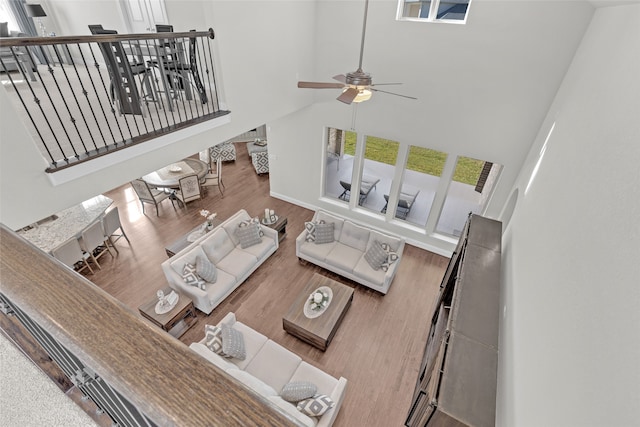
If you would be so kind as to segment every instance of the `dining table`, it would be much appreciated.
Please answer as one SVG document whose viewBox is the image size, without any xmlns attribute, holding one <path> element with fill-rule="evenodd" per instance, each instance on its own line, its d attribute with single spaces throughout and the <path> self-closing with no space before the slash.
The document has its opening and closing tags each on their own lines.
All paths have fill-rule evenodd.
<svg viewBox="0 0 640 427">
<path fill-rule="evenodd" d="M 186 158 L 166 166 L 143 176 L 142 179 L 152 187 L 176 189 L 179 188 L 179 180 L 186 176 L 196 174 L 200 181 L 208 172 L 209 168 L 209 164 L 198 159 L 192 158 Z"/>
</svg>

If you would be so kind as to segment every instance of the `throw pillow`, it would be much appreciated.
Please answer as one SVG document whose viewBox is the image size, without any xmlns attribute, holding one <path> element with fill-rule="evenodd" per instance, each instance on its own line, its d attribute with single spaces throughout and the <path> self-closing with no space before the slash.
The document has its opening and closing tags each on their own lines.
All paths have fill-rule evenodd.
<svg viewBox="0 0 640 427">
<path fill-rule="evenodd" d="M 201 256 L 197 256 L 196 261 L 196 274 L 201 278 L 207 282 L 211 283 L 215 283 L 217 279 L 217 270 L 214 264 L 206 258 Z"/>
<path fill-rule="evenodd" d="M 243 220 L 239 222 L 238 227 L 242 227 L 254 224 L 258 226 L 258 230 L 260 237 L 263 237 L 264 235 L 260 221 L 257 216 L 248 220 Z"/>
<path fill-rule="evenodd" d="M 0 37 L 9 37 L 8 22 L 0 22 Z"/>
<path fill-rule="evenodd" d="M 330 397 L 322 394 L 323 395 L 318 395 L 312 398 L 303 400 L 297 403 L 297 408 L 298 410 L 309 416 L 321 416 L 328 410 L 334 406 L 334 403 Z"/>
<path fill-rule="evenodd" d="M 325 220 L 321 220 L 319 221 L 309 222 L 305 222 L 305 228 L 307 235 L 306 233 L 305 241 L 310 242 L 315 242 L 316 238 L 316 226 L 319 224 L 325 224 Z"/>
<path fill-rule="evenodd" d="M 332 243 L 334 240 L 334 223 L 320 223 L 315 225 L 315 244 L 321 244 Z"/>
<path fill-rule="evenodd" d="M 218 326 L 205 325 L 205 345 L 213 352 L 219 355 L 222 355 L 222 329 Z"/>
<path fill-rule="evenodd" d="M 382 243 L 381 245 L 383 249 L 387 254 L 387 260 L 383 262 L 380 268 L 384 271 L 388 271 L 389 267 L 395 262 L 399 259 L 399 256 L 395 251 L 390 245 L 386 243 Z"/>
<path fill-rule="evenodd" d="M 196 287 L 200 288 L 201 290 L 205 290 L 205 282 L 198 275 L 196 271 L 196 267 L 192 264 L 186 262 L 183 268 L 183 272 L 182 277 L 186 284 Z"/>
<path fill-rule="evenodd" d="M 245 361 L 246 355 L 244 340 L 242 333 L 225 324 L 221 325 L 222 333 L 222 356 L 229 358 L 234 358 Z"/>
<path fill-rule="evenodd" d="M 251 246 L 261 243 L 262 239 L 260 234 L 259 225 L 251 223 L 253 224 L 240 224 L 238 228 L 234 231 L 240 243 L 243 250 Z"/>
<path fill-rule="evenodd" d="M 371 246 L 364 256 L 365 259 L 371 267 L 375 270 L 379 270 L 382 266 L 388 259 L 388 254 L 383 248 L 381 243 L 376 240 Z"/>
<path fill-rule="evenodd" d="M 315 395 L 317 391 L 317 387 L 313 383 L 306 381 L 300 381 L 298 382 L 291 382 L 285 385 L 281 391 L 280 396 L 285 400 L 291 402 L 298 402 L 302 400 L 311 398 Z"/>
</svg>

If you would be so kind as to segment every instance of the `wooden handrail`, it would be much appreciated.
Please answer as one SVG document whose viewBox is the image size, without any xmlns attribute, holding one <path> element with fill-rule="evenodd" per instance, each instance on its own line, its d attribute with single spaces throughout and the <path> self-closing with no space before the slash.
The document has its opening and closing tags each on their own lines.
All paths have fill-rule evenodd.
<svg viewBox="0 0 640 427">
<path fill-rule="evenodd" d="M 251 391 L 162 330 L 146 323 L 128 308 L 92 283 L 24 240 L 0 223 L 0 292 L 42 327 L 132 403 L 153 422 L 160 426 L 189 425 L 240 426 L 295 426 L 300 424 L 279 409 Z"/>
<path fill-rule="evenodd" d="M 91 42 L 112 42 L 117 41 L 140 40 L 171 39 L 179 38 L 202 37 L 215 38 L 214 29 L 210 28 L 206 31 L 173 32 L 151 33 L 121 34 L 91 35 L 69 36 L 37 37 L 12 37 L 0 38 L 0 47 L 21 46 L 55 45 L 64 44 L 93 43 Z"/>
</svg>

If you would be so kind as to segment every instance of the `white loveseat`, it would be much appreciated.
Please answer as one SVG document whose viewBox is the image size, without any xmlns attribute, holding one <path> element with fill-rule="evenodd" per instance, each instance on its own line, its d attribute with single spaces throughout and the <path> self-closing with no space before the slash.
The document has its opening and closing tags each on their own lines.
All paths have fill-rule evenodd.
<svg viewBox="0 0 640 427">
<path fill-rule="evenodd" d="M 205 344 L 206 338 L 191 344 L 190 348 L 243 384 L 269 401 L 306 426 L 313 427 L 323 427 L 332 426 L 343 401 L 347 383 L 345 378 L 336 379 L 323 371 L 305 362 L 298 356 L 244 324 L 236 320 L 235 314 L 231 311 L 220 321 L 219 326 L 224 323 L 243 334 L 246 356 L 244 360 L 222 357 L 210 350 Z M 300 381 L 310 382 L 317 386 L 317 394 L 323 394 L 329 396 L 334 403 L 333 407 L 319 417 L 310 417 L 299 411 L 294 404 L 283 399 L 279 394 L 282 389 L 287 383 Z"/>
<path fill-rule="evenodd" d="M 171 288 L 189 296 L 193 301 L 196 308 L 208 314 L 250 276 L 278 247 L 278 232 L 268 227 L 261 227 L 264 234 L 260 243 L 243 249 L 235 232 L 241 222 L 251 220 L 249 214 L 244 210 L 240 210 L 213 230 L 198 239 L 181 251 L 162 263 L 162 268 Z M 197 256 L 207 257 L 216 267 L 217 278 L 215 283 L 206 283 L 204 290 L 186 283 L 182 276 L 183 268 L 187 262 L 195 266 Z"/>
<path fill-rule="evenodd" d="M 298 258 L 308 261 L 375 290 L 383 294 L 387 293 L 394 278 L 404 250 L 405 240 L 399 237 L 388 235 L 321 210 L 317 210 L 311 222 L 334 223 L 334 242 L 319 244 L 312 241 L 307 241 L 307 229 L 303 230 L 296 240 L 296 254 Z M 374 269 L 364 257 L 367 252 L 376 241 L 389 246 L 397 256 L 397 260 L 389 265 L 386 271 L 382 268 Z"/>
</svg>

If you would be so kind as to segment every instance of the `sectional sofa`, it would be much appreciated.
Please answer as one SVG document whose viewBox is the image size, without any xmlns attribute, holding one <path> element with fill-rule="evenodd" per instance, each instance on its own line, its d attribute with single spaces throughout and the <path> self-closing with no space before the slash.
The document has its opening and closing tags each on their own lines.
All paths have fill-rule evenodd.
<svg viewBox="0 0 640 427">
<path fill-rule="evenodd" d="M 311 221 L 305 224 L 305 228 L 296 239 L 296 254 L 298 258 L 315 264 L 384 294 L 388 292 L 397 271 L 404 250 L 405 240 L 399 237 L 388 235 L 322 210 L 318 210 Z M 325 228 L 327 224 L 333 224 L 333 236 L 326 236 L 319 229 Z M 380 251 L 386 251 L 386 255 Z"/>
<path fill-rule="evenodd" d="M 261 396 L 287 413 L 305 426 L 314 427 L 326 427 L 332 425 L 337 415 L 343 401 L 348 380 L 342 377 L 337 379 L 317 368 L 305 362 L 298 356 L 241 322 L 237 321 L 235 314 L 231 312 L 224 317 L 218 325 L 226 324 L 241 333 L 243 337 L 246 356 L 244 360 L 222 357 L 212 351 L 205 345 L 206 337 L 199 342 L 191 343 L 190 348 Z M 291 403 L 283 399 L 280 394 L 286 384 L 299 381 L 310 382 L 317 387 L 317 394 L 327 395 L 334 403 L 333 407 L 319 417 L 312 417 L 304 414 L 297 409 L 295 403 Z"/>
<path fill-rule="evenodd" d="M 241 223 L 245 225 L 253 220 L 245 210 L 240 210 L 213 230 L 198 239 L 181 251 L 162 263 L 162 268 L 170 287 L 189 296 L 193 301 L 195 307 L 204 313 L 208 314 L 238 287 L 272 254 L 278 249 L 278 232 L 268 227 L 259 227 L 262 234 L 259 243 L 243 248 L 237 231 L 240 227 Z M 185 274 L 184 270 L 186 264 L 196 266 L 198 257 L 205 258 L 214 265 L 216 278 L 215 283 L 205 282 L 197 286 L 188 283 L 184 278 Z"/>
</svg>

